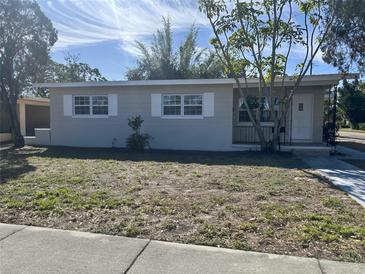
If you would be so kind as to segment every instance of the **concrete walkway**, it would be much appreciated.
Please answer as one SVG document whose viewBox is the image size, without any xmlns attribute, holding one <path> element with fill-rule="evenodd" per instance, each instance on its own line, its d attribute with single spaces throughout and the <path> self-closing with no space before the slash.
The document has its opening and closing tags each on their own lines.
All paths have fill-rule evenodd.
<svg viewBox="0 0 365 274">
<path fill-rule="evenodd" d="M 232 250 L 228 249 L 171 243 L 98 234 L 5 224 L 0 224 L 0 273 L 140 273 L 237 273 L 304 274 L 338 274 L 342 273 L 353 274 L 365 274 L 365 264 L 356 264 L 289 256 Z"/>
<path fill-rule="evenodd" d="M 342 156 L 331 156 L 323 154 L 298 154 L 310 167 L 316 170 L 324 177 L 331 181 L 336 186 L 349 194 L 354 199 L 363 206 L 365 207 L 365 171 L 348 163 L 341 160 L 342 159 L 350 159 L 365 160 L 365 153 L 349 148 L 338 146 L 336 150 L 346 155 Z"/>
</svg>

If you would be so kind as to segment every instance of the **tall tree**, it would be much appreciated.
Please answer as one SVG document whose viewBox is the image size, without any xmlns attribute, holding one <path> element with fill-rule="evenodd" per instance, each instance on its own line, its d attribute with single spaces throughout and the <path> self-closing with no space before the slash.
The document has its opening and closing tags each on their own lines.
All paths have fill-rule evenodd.
<svg viewBox="0 0 365 274">
<path fill-rule="evenodd" d="M 223 66 L 213 52 L 210 52 L 204 49 L 199 49 L 197 45 L 197 38 L 198 32 L 197 28 L 193 25 L 185 39 L 179 47 L 177 51 L 174 51 L 173 44 L 173 34 L 171 28 L 171 23 L 169 19 L 163 18 L 163 29 L 157 31 L 153 38 L 152 45 L 149 47 L 141 42 L 137 42 L 137 46 L 142 56 L 137 61 L 137 67 L 127 70 L 127 79 L 132 80 L 163 79 L 176 79 L 199 78 L 216 78 L 223 77 Z"/>
<path fill-rule="evenodd" d="M 243 1 L 235 0 L 228 6 L 224 0 L 199 0 L 200 10 L 206 14 L 215 36 L 211 41 L 221 61 L 235 80 L 243 107 L 245 108 L 259 138 L 262 149 L 270 143 L 273 150 L 277 150 L 277 143 L 279 139 L 280 128 L 284 122 L 284 118 L 288 112 L 291 99 L 298 88 L 304 76 L 309 70 L 315 57 L 319 50 L 332 24 L 333 15 L 323 16 L 324 8 L 327 4 L 327 0 L 279 0 Z M 268 107 L 274 131 L 272 140 L 267 140 L 261 127 L 260 120 L 261 111 L 253 111 L 249 93 L 248 77 L 258 77 L 259 81 L 258 97 L 265 95 L 268 99 Z M 285 94 L 284 80 L 288 79 L 287 74 L 287 65 L 291 57 L 291 53 L 293 45 L 301 45 L 305 54 L 303 60 L 297 64 L 297 69 L 292 88 L 280 101 L 280 111 L 277 107 L 278 103 L 274 95 L 274 89 L 281 88 Z M 293 11 L 297 13 L 301 20 L 294 20 Z M 322 31 L 322 36 L 316 37 L 318 30 Z M 277 81 L 281 82 L 280 86 L 276 85 Z"/>
<path fill-rule="evenodd" d="M 108 81 L 100 72 L 98 68 L 94 68 L 86 63 L 80 62 L 79 57 L 80 56 L 68 54 L 65 57 L 65 63 L 63 64 L 55 62 L 51 59 L 45 67 L 41 70 L 32 78 L 32 82 L 77 82 L 100 81 Z M 26 92 L 35 94 L 37 96 L 44 97 L 48 97 L 48 89 L 40 88 L 34 90 L 30 84 Z"/>
<path fill-rule="evenodd" d="M 335 0 L 328 5 L 327 14 L 331 14 L 334 13 L 334 19 L 333 24 L 323 44 L 322 49 L 324 53 L 323 58 L 324 61 L 337 67 L 342 71 L 348 71 L 356 68 L 360 71 L 365 72 L 365 0 Z"/>
<path fill-rule="evenodd" d="M 343 87 L 338 88 L 339 97 L 338 101 L 338 105 L 340 109 L 344 114 L 346 118 L 350 121 L 351 127 L 355 129 L 359 129 L 359 123 L 365 123 L 365 85 L 360 83 L 356 80 L 351 83 L 344 80 Z"/>
<path fill-rule="evenodd" d="M 57 33 L 49 19 L 44 15 L 36 1 L 26 0 L 0 0 L 0 75 L 1 87 L 0 94 L 6 110 L 10 115 L 10 120 L 13 142 L 16 147 L 20 147 L 24 145 L 24 140 L 21 134 L 19 122 L 17 115 L 17 100 L 22 91 L 28 84 L 30 77 L 36 74 L 39 69 L 46 64 L 49 59 L 49 49 L 53 46 L 57 39 Z"/>
</svg>

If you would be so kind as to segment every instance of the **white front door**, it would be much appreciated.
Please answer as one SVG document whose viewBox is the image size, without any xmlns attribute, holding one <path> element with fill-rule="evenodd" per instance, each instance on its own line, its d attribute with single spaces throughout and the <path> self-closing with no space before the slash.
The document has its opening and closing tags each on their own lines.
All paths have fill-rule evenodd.
<svg viewBox="0 0 365 274">
<path fill-rule="evenodd" d="M 313 94 L 296 94 L 293 96 L 292 113 L 292 141 L 311 141 L 313 137 L 313 105 L 314 101 Z"/>
</svg>

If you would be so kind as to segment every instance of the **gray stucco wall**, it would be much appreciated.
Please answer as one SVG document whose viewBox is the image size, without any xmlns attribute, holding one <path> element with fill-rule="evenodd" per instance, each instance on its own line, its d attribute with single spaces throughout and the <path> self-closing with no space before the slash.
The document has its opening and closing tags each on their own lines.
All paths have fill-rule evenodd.
<svg viewBox="0 0 365 274">
<path fill-rule="evenodd" d="M 144 120 L 142 131 L 149 134 L 154 138 L 150 142 L 153 149 L 200 150 L 230 150 L 232 143 L 232 119 L 233 91 L 231 85 L 204 85 L 180 86 L 156 86 L 89 88 L 56 88 L 50 91 L 51 127 L 51 145 L 90 147 L 125 147 L 125 141 L 131 132 L 126 120 L 133 115 L 141 115 Z M 214 91 L 215 96 L 214 100 L 215 108 L 214 117 L 206 117 L 202 119 L 165 119 L 151 116 L 151 93 L 158 93 L 166 94 L 171 93 L 194 94 Z M 76 118 L 69 116 L 64 116 L 63 109 L 63 98 L 65 94 L 82 94 L 87 95 L 118 94 L 118 115 L 105 118 Z"/>
</svg>

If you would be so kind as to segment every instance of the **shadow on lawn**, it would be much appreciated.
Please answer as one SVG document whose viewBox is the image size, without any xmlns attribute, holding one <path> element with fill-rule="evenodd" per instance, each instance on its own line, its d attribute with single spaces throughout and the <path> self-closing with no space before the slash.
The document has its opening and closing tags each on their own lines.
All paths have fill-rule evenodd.
<svg viewBox="0 0 365 274">
<path fill-rule="evenodd" d="M 10 179 L 15 179 L 22 175 L 22 174 L 30 172 L 35 170 L 37 168 L 31 165 L 30 165 L 27 159 L 25 154 L 20 153 L 16 150 L 10 149 L 11 150 L 1 151 L 0 154 L 0 184 L 5 183 Z"/>
<path fill-rule="evenodd" d="M 356 142 L 352 141 L 353 142 L 349 141 L 341 141 L 337 143 L 339 144 L 337 145 L 339 145 L 353 149 L 358 150 L 362 152 L 365 152 L 365 143 Z M 354 139 L 353 137 L 352 139 Z M 363 138 L 362 140 L 364 140 Z"/>
<path fill-rule="evenodd" d="M 30 149 L 24 156 L 30 155 L 38 157 L 81 159 L 130 161 L 174 162 L 184 164 L 222 165 L 238 165 L 265 166 L 285 168 L 308 168 L 301 160 L 291 153 L 280 153 L 272 154 L 257 152 L 213 152 L 191 151 L 152 150 L 143 152 L 133 152 L 125 149 L 117 148 L 82 148 L 60 147 L 49 147 L 45 149 L 37 148 Z"/>
</svg>

